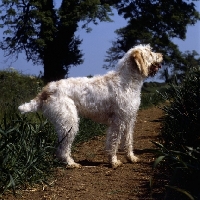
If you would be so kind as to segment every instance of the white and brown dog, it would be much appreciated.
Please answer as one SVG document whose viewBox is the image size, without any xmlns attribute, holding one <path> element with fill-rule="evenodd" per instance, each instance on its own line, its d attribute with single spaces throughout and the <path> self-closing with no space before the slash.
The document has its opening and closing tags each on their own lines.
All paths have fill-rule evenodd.
<svg viewBox="0 0 200 200">
<path fill-rule="evenodd" d="M 21 113 L 40 111 L 53 123 L 57 132 L 59 141 L 62 141 L 57 152 L 58 157 L 67 163 L 71 167 L 81 167 L 77 162 L 76 164 L 71 156 L 71 149 L 73 141 L 79 129 L 79 115 L 89 118 L 97 122 L 108 125 L 106 147 L 110 162 L 113 168 L 115 168 L 121 165 L 121 161 L 117 159 L 117 152 L 120 141 L 125 150 L 127 158 L 130 162 L 135 162 L 139 159 L 133 154 L 133 130 L 136 117 L 140 102 L 140 96 L 142 84 L 144 79 L 149 76 L 153 76 L 158 70 L 163 59 L 162 53 L 154 53 L 149 45 L 139 45 L 130 49 L 118 63 L 117 69 L 102 76 L 95 76 L 92 78 L 69 78 L 47 84 L 37 96 L 28 103 L 18 106 Z"/>
</svg>

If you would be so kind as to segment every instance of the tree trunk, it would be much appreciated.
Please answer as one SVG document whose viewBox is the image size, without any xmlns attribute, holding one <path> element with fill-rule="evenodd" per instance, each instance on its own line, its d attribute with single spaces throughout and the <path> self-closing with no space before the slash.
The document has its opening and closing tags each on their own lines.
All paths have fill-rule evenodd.
<svg viewBox="0 0 200 200">
<path fill-rule="evenodd" d="M 58 64 L 55 63 L 57 62 L 50 62 L 46 61 L 48 62 L 44 62 L 44 73 L 43 77 L 42 77 L 45 82 L 57 81 L 61 79 L 64 79 L 67 73 L 65 72 L 67 71 L 62 68 L 64 67 Z"/>
<path fill-rule="evenodd" d="M 45 82 L 56 81 L 61 80 L 59 79 L 64 79 L 67 73 L 67 70 L 65 70 L 61 60 L 57 54 L 59 54 L 58 53 L 55 48 L 51 47 L 54 45 L 48 45 L 48 48 L 45 50 L 44 55 L 43 61 L 44 69 L 44 73 L 43 78 Z"/>
</svg>

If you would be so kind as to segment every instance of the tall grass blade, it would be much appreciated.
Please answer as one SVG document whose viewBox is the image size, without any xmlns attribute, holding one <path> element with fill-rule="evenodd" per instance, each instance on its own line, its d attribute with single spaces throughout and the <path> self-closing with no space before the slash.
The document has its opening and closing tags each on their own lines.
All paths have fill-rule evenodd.
<svg viewBox="0 0 200 200">
<path fill-rule="evenodd" d="M 188 192 L 183 189 L 179 188 L 174 186 L 166 185 L 167 188 L 174 190 L 181 193 L 185 195 L 191 200 L 195 200 L 193 196 Z"/>
<path fill-rule="evenodd" d="M 10 187 L 12 188 L 14 195 L 16 191 L 15 188 L 16 187 L 15 182 L 11 174 L 9 174 L 10 181 L 8 185 L 8 189 Z"/>
</svg>

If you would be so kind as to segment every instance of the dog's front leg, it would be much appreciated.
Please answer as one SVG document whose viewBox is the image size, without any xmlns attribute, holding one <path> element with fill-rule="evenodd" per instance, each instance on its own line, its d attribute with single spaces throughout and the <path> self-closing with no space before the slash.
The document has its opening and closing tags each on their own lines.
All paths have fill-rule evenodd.
<svg viewBox="0 0 200 200">
<path fill-rule="evenodd" d="M 108 158 L 111 165 L 113 169 L 115 169 L 120 166 L 122 165 L 122 163 L 121 161 L 117 159 L 117 154 L 116 156 L 118 148 L 118 147 L 120 140 L 121 136 L 120 133 L 120 129 L 116 124 L 112 124 L 108 129 L 107 131 L 106 146 L 106 150 L 108 154 Z"/>
<path fill-rule="evenodd" d="M 125 150 L 127 159 L 132 163 L 137 162 L 139 160 L 138 157 L 135 156 L 133 152 L 133 132 L 134 124 L 134 120 L 131 121 L 133 122 L 130 122 L 127 126 L 126 131 L 125 129 L 124 134 L 122 134 L 123 139 L 122 140 L 124 143 Z"/>
</svg>

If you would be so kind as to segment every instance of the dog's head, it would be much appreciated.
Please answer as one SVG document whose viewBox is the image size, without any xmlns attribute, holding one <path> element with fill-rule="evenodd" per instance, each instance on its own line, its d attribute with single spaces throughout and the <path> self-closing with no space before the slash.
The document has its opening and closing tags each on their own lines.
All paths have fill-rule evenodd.
<svg viewBox="0 0 200 200">
<path fill-rule="evenodd" d="M 154 76 L 161 67 L 161 65 L 160 65 L 163 60 L 163 57 L 161 53 L 158 53 L 152 52 L 150 45 L 139 45 L 137 46 L 136 46 L 132 49 L 131 50 L 130 55 L 132 60 L 136 63 L 139 70 L 141 74 L 145 77 L 150 76 Z"/>
</svg>

